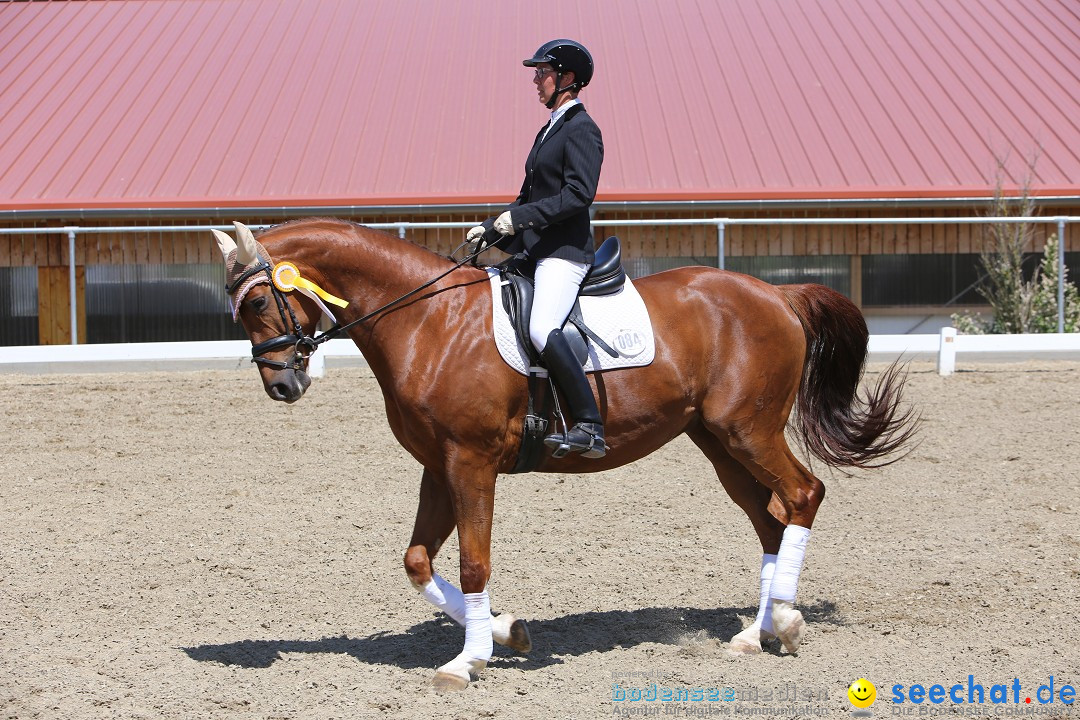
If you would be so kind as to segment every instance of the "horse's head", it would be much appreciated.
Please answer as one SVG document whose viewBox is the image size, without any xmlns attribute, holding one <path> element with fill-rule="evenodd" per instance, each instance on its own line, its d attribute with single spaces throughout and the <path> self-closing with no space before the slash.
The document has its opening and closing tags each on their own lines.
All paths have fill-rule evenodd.
<svg viewBox="0 0 1080 720">
<path fill-rule="evenodd" d="M 240 321 L 252 343 L 252 358 L 258 365 L 265 391 L 272 399 L 292 403 L 301 398 L 311 382 L 307 372 L 308 356 L 315 350 L 312 334 L 321 315 L 318 305 L 305 296 L 278 288 L 282 281 L 279 265 L 276 273 L 274 262 L 266 248 L 256 241 L 249 228 L 236 221 L 237 242 L 221 231 L 213 231 L 226 264 L 226 285 L 234 321 Z"/>
</svg>

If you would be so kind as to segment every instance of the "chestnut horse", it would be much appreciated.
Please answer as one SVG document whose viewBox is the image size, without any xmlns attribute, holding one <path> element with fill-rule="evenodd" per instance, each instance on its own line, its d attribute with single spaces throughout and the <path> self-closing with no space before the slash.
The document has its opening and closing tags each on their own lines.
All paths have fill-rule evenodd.
<svg viewBox="0 0 1080 720">
<path fill-rule="evenodd" d="M 532 645 L 525 624 L 506 612 L 492 617 L 485 588 L 491 572 L 490 547 L 496 478 L 515 467 L 527 405 L 527 380 L 502 361 L 493 339 L 492 299 L 486 272 L 462 265 L 383 232 L 334 219 L 307 219 L 274 226 L 256 238 L 238 222 L 236 238 L 214 231 L 226 263 L 230 300 L 250 339 L 266 393 L 275 400 L 295 403 L 309 386 L 306 360 L 319 341 L 311 336 L 325 309 L 333 313 L 359 348 L 382 388 L 388 420 L 396 439 L 423 467 L 418 510 L 404 565 L 411 583 L 429 600 L 466 628 L 464 652 L 437 669 L 433 682 L 439 689 L 462 689 L 487 665 L 494 641 L 526 653 Z M 603 459 L 545 458 L 540 472 L 580 473 L 610 470 L 644 457 L 685 432 L 708 458 L 727 493 L 748 515 L 763 548 L 759 611 L 754 623 L 731 639 L 731 652 L 761 653 L 761 640 L 778 637 L 788 652 L 797 650 L 805 624 L 793 601 L 811 526 L 824 495 L 824 485 L 791 452 L 784 435 L 793 406 L 798 405 L 793 427 L 810 453 L 832 467 L 876 467 L 907 442 L 915 430 L 910 412 L 899 409 L 903 378 L 896 364 L 863 396 L 856 393 L 867 353 L 868 331 L 859 309 L 842 295 L 820 285 L 773 286 L 746 275 L 702 267 L 682 267 L 634 281 L 649 311 L 656 336 L 655 358 L 651 365 L 591 374 L 611 449 Z M 460 547 L 460 590 L 434 572 L 432 563 L 441 545 L 456 528 Z M 269 282 L 282 260 L 292 264 L 282 289 Z M 284 292 L 296 284 L 307 292 Z"/>
</svg>

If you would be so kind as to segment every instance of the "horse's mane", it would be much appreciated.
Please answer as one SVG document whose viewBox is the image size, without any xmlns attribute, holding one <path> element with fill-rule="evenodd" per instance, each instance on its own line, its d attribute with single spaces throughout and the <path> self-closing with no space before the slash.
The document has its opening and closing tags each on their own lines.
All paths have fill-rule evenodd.
<svg viewBox="0 0 1080 720">
<path fill-rule="evenodd" d="M 374 230 L 353 221 L 327 216 L 308 216 L 310 217 L 296 218 L 271 225 L 262 230 L 256 234 L 256 238 L 260 237 L 265 234 L 285 229 L 290 229 L 294 226 L 312 223 L 324 223 L 337 224 L 354 228 L 365 228 L 370 230 Z"/>
<path fill-rule="evenodd" d="M 379 235 L 396 242 L 403 242 L 413 247 L 443 260 L 453 260 L 453 258 L 434 252 L 429 248 L 407 238 L 403 238 L 380 229 L 370 227 L 354 221 L 325 216 L 312 216 L 293 219 L 272 225 L 259 232 L 256 236 L 257 240 L 269 234 L 292 229 L 302 229 L 302 225 L 313 224 L 324 224 L 337 225 L 343 230 L 350 229 Z"/>
</svg>

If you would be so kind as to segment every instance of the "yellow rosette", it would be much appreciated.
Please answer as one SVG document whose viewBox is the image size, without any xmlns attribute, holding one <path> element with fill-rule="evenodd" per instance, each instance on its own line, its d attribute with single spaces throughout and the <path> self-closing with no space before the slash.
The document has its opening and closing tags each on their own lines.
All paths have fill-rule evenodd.
<svg viewBox="0 0 1080 720">
<path fill-rule="evenodd" d="M 295 289 L 308 292 L 306 294 L 313 294 L 324 301 L 342 308 L 348 307 L 348 302 L 325 291 L 315 283 L 302 277 L 297 267 L 289 261 L 283 261 L 276 264 L 272 274 L 273 282 L 278 289 L 284 292 L 289 292 Z"/>
</svg>

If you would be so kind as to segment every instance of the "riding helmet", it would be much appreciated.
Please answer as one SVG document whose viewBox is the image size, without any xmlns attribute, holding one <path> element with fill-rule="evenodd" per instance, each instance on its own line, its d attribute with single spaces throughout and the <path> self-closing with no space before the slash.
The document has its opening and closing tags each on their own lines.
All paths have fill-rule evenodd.
<svg viewBox="0 0 1080 720">
<path fill-rule="evenodd" d="M 559 92 L 575 89 L 580 89 L 589 84 L 593 75 L 594 65 L 592 57 L 588 50 L 578 42 L 567 39 L 556 39 L 543 44 L 534 54 L 531 58 L 522 61 L 524 66 L 533 67 L 541 63 L 549 63 L 560 75 L 565 72 L 574 72 L 575 81 L 568 86 L 559 88 Z"/>
</svg>

